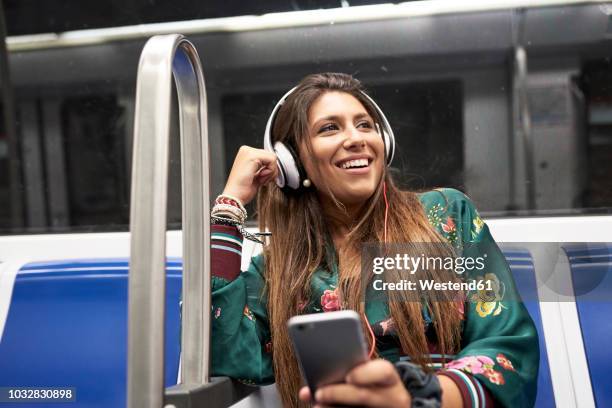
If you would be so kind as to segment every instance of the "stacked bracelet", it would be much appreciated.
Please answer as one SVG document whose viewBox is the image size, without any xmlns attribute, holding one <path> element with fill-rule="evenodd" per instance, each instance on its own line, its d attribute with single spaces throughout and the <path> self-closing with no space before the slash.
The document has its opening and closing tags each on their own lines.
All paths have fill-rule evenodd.
<svg viewBox="0 0 612 408">
<path fill-rule="evenodd" d="M 217 197 L 214 204 L 225 204 L 235 206 L 239 208 L 244 214 L 246 214 L 246 210 L 240 200 L 232 196 L 224 194 L 222 194 Z"/>
<path fill-rule="evenodd" d="M 221 215 L 225 217 L 229 217 L 236 220 L 241 224 L 244 224 L 247 218 L 247 214 L 246 210 L 243 205 L 238 199 L 231 196 L 226 195 L 222 194 L 215 199 L 215 204 L 211 212 L 212 215 L 215 216 Z"/>
<path fill-rule="evenodd" d="M 228 215 L 232 218 L 235 219 L 241 223 L 244 223 L 246 220 L 246 214 L 242 212 L 239 208 L 228 204 L 216 204 L 213 208 L 211 212 L 212 215 Z"/>
<path fill-rule="evenodd" d="M 228 195 L 222 194 L 215 199 L 215 204 L 211 212 L 211 223 L 215 224 L 235 226 L 243 236 L 245 238 L 258 243 L 263 244 L 263 241 L 257 238 L 257 236 L 268 236 L 272 234 L 267 232 L 251 234 L 243 227 L 247 217 L 247 213 L 242 203 L 238 199 Z"/>
</svg>

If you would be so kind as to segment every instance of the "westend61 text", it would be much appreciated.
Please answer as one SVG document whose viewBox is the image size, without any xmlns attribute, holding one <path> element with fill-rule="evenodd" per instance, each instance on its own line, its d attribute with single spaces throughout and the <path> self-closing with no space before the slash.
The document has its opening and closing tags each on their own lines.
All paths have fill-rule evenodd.
<svg viewBox="0 0 612 408">
<path fill-rule="evenodd" d="M 489 291 L 493 290 L 491 280 L 482 280 L 467 282 L 454 282 L 450 281 L 446 282 L 437 282 L 434 280 L 418 280 L 418 288 L 423 291 L 480 291 L 485 290 Z M 385 282 L 382 280 L 374 280 L 372 285 L 374 289 L 378 291 L 395 290 L 408 290 L 410 291 L 417 290 L 417 282 L 405 280 L 402 280 L 398 282 Z"/>
</svg>

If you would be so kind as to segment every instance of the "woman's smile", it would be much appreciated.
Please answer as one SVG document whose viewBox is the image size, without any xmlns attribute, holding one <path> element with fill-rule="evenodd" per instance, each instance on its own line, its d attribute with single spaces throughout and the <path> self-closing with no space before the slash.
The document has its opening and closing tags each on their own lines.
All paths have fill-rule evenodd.
<svg viewBox="0 0 612 408">
<path fill-rule="evenodd" d="M 371 169 L 370 165 L 373 160 L 371 157 L 362 155 L 357 155 L 355 156 L 351 156 L 336 163 L 336 166 L 350 174 L 367 174 Z"/>
</svg>

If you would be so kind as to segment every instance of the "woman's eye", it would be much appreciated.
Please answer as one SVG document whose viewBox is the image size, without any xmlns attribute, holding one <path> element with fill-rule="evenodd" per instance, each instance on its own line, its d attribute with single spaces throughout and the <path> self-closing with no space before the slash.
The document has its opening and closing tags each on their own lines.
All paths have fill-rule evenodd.
<svg viewBox="0 0 612 408">
<path fill-rule="evenodd" d="M 373 127 L 371 123 L 367 121 L 363 121 L 358 124 L 358 127 L 362 127 L 362 126 L 367 128 L 371 128 Z"/>
<path fill-rule="evenodd" d="M 334 124 L 327 124 L 320 128 L 319 133 L 327 132 L 333 130 L 334 130 L 338 127 Z"/>
</svg>

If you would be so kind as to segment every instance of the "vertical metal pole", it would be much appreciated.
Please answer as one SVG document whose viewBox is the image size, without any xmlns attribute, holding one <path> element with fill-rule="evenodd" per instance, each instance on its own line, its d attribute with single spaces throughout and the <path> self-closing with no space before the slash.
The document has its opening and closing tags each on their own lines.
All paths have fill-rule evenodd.
<svg viewBox="0 0 612 408">
<path fill-rule="evenodd" d="M 532 210 L 536 208 L 535 191 L 536 185 L 533 152 L 533 140 L 531 128 L 531 120 L 529 107 L 527 78 L 528 74 L 527 65 L 527 55 L 524 47 L 520 46 L 515 50 L 515 61 L 517 73 L 518 107 L 518 113 L 523 141 L 525 160 L 527 199 L 528 209 Z"/>
<path fill-rule="evenodd" d="M 165 248 L 169 138 L 171 103 L 171 82 L 173 76 L 177 85 L 181 134 L 181 161 L 183 181 L 183 365 L 183 382 L 200 383 L 208 381 L 208 341 L 210 334 L 210 244 L 208 148 L 205 87 L 200 62 L 194 47 L 179 34 L 152 37 L 144 47 L 138 69 L 135 117 L 130 229 L 131 241 L 129 294 L 128 363 L 128 408 L 158 408 L 162 406 L 164 391 Z"/>
<path fill-rule="evenodd" d="M 536 206 L 535 192 L 536 186 L 533 150 L 534 151 L 528 93 L 528 57 L 524 46 L 525 40 L 525 31 L 526 9 L 518 9 L 513 12 L 512 23 L 514 53 L 513 57 L 514 65 L 514 81 L 513 88 L 516 94 L 516 116 L 522 139 L 523 150 L 525 159 L 525 181 L 527 200 L 527 208 L 532 211 Z M 511 178 L 511 203 L 516 204 L 514 177 Z M 514 163 L 512 163 L 513 171 L 514 173 Z M 514 161 L 514 155 L 510 158 Z M 511 149 L 515 148 L 512 144 Z"/>
</svg>

